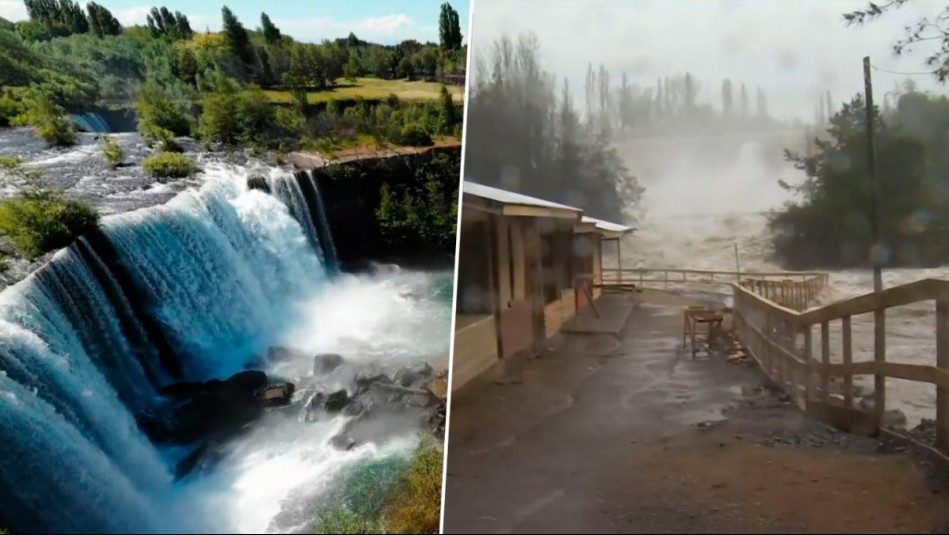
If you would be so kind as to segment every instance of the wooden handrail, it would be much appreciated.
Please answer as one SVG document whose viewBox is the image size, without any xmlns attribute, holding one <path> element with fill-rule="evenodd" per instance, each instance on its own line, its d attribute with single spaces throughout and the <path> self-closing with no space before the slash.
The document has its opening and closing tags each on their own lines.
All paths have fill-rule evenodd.
<svg viewBox="0 0 949 535">
<path fill-rule="evenodd" d="M 642 272 L 646 273 L 659 272 L 695 274 L 722 275 L 737 277 L 739 274 L 745 277 L 753 276 L 770 277 L 802 277 L 823 276 L 827 275 L 826 272 L 765 271 L 764 272 L 748 271 L 736 272 L 738 271 L 716 270 L 690 269 L 670 268 L 604 268 L 600 271 L 605 272 L 627 272 L 638 273 Z"/>
<path fill-rule="evenodd" d="M 937 387 L 936 419 L 937 433 L 936 450 L 949 455 L 949 281 L 929 278 L 887 289 L 879 293 L 869 293 L 816 308 L 806 309 L 816 290 L 829 282 L 825 274 L 817 278 L 779 283 L 783 293 L 774 293 L 774 281 L 743 281 L 732 284 L 734 300 L 734 323 L 740 338 L 751 355 L 767 375 L 785 388 L 802 409 L 807 410 L 816 402 L 832 406 L 830 394 L 831 377 L 843 377 L 844 388 L 842 406 L 853 419 L 862 411 L 854 406 L 853 375 L 875 375 L 873 421 L 878 429 L 882 428 L 885 411 L 885 378 L 892 378 L 932 384 Z M 886 362 L 885 336 L 874 336 L 874 361 L 853 362 L 851 316 L 872 313 L 875 325 L 885 329 L 885 311 L 890 308 L 928 301 L 936 302 L 936 352 L 935 365 Z M 842 363 L 831 363 L 830 358 L 830 323 L 841 321 Z M 816 357 L 812 329 L 820 325 L 820 356 Z M 803 335 L 803 345 L 798 344 L 798 335 Z M 789 303 L 780 301 L 790 296 Z M 763 290 L 767 296 L 754 290 Z"/>
</svg>

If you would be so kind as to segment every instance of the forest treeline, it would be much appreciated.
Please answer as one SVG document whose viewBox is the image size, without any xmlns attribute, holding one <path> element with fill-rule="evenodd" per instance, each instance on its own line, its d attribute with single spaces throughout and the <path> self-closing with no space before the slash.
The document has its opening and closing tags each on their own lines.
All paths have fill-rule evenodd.
<svg viewBox="0 0 949 535">
<path fill-rule="evenodd" d="M 466 144 L 477 149 L 466 152 L 465 179 L 583 208 L 589 215 L 617 221 L 626 220 L 625 210 L 637 204 L 642 190 L 610 144 L 604 123 L 591 114 L 582 114 L 575 102 L 574 93 L 567 80 L 559 80 L 545 69 L 540 60 L 541 45 L 534 34 L 526 33 L 515 39 L 503 37 L 478 54 L 478 74 L 469 82 L 468 119 L 466 127 Z"/>
<path fill-rule="evenodd" d="M 96 105 L 121 105 L 133 102 L 147 81 L 180 100 L 196 100 L 200 93 L 215 89 L 220 73 L 242 85 L 253 84 L 265 89 L 274 88 L 293 92 L 302 103 L 306 91 L 326 89 L 359 77 L 439 79 L 443 73 L 464 73 L 466 52 L 459 29 L 442 30 L 442 42 L 436 44 L 407 40 L 393 46 L 370 43 L 352 35 L 316 44 L 299 42 L 281 32 L 266 13 L 261 13 L 259 29 L 247 28 L 228 7 L 222 7 L 222 32 L 196 33 L 185 15 L 160 7 L 151 8 L 146 25 L 123 28 L 106 8 L 90 2 L 85 11 L 73 0 L 25 0 L 30 19 L 13 23 L 0 18 L 0 83 L 8 109 L 23 87 L 38 86 L 68 111 L 80 111 Z M 441 18 L 457 25 L 457 15 L 447 3 L 443 6 Z M 0 124 L 10 115 L 0 107 Z"/>
<path fill-rule="evenodd" d="M 934 266 L 949 262 L 949 119 L 949 98 L 918 92 L 910 83 L 893 106 L 873 109 L 878 189 L 878 214 L 882 247 L 871 253 L 871 201 L 873 192 L 868 163 L 866 106 L 862 95 L 857 95 L 831 115 L 826 130 L 817 136 L 810 154 L 786 153 L 786 157 L 807 177 L 800 183 L 782 185 L 795 194 L 795 200 L 773 212 L 771 221 L 776 256 L 781 264 L 792 269 L 839 267 L 863 267 L 871 264 L 874 254 L 886 266 Z"/>
</svg>

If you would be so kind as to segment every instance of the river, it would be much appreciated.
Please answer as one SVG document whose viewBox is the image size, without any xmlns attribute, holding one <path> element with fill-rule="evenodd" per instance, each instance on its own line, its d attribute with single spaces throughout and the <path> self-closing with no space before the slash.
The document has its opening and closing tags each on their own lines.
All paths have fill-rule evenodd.
<svg viewBox="0 0 949 535">
<path fill-rule="evenodd" d="M 793 148 L 800 135 L 776 134 L 755 138 L 677 139 L 643 140 L 619 144 L 618 149 L 628 166 L 646 189 L 642 201 L 642 210 L 636 213 L 639 231 L 623 242 L 623 267 L 640 267 L 736 270 L 734 244 L 738 245 L 740 270 L 776 271 L 782 268 L 772 261 L 771 236 L 768 229 L 768 211 L 791 199 L 790 194 L 778 186 L 778 179 L 794 184 L 803 179 L 802 173 L 779 157 L 784 146 Z M 935 303 L 920 303 L 887 310 L 887 361 L 935 365 Z M 912 427 L 922 418 L 934 418 L 936 389 L 934 385 L 887 378 L 887 409 L 902 409 Z M 855 270 L 830 270 L 830 287 L 819 297 L 822 304 L 872 292 L 872 271 Z M 853 317 L 853 361 L 873 360 L 873 332 L 872 313 Z M 883 273 L 884 288 L 927 278 L 949 278 L 949 267 L 929 269 L 885 269 Z M 841 361 L 840 321 L 831 324 L 831 356 L 833 361 Z M 854 378 L 866 396 L 873 389 L 872 375 Z M 722 286 L 700 290 L 724 292 Z"/>
</svg>

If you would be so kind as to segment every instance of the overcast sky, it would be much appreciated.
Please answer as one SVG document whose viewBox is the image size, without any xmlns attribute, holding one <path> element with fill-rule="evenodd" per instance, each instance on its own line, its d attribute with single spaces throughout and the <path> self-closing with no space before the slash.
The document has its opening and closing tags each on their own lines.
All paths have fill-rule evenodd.
<svg viewBox="0 0 949 535">
<path fill-rule="evenodd" d="M 786 119 L 797 116 L 809 121 L 813 118 L 818 95 L 829 89 L 836 103 L 863 91 L 862 57 L 869 55 L 874 66 L 902 72 L 921 72 L 927 70 L 923 61 L 929 48 L 921 45 L 911 54 L 896 58 L 891 45 L 903 35 L 903 27 L 943 8 L 944 2 L 917 0 L 861 28 L 844 26 L 841 14 L 865 6 L 867 1 L 831 0 L 562 0 L 475 0 L 473 7 L 472 45 L 476 54 L 501 35 L 533 31 L 541 42 L 544 64 L 549 71 L 571 78 L 571 84 L 581 91 L 588 61 L 605 64 L 618 82 L 621 71 L 641 85 L 653 86 L 657 77 L 690 71 L 702 82 L 703 99 L 720 106 L 721 79 L 728 77 L 736 84 L 746 83 L 754 106 L 754 87 L 760 85 L 767 91 L 770 114 Z M 907 77 L 873 71 L 875 100 L 881 104 L 884 93 Z M 912 76 L 921 89 L 947 92 L 947 87 L 939 84 L 930 76 Z"/>
<path fill-rule="evenodd" d="M 153 2 L 141 0 L 98 0 L 98 3 L 109 9 L 123 25 L 145 24 L 147 15 L 152 6 L 165 6 L 173 11 L 178 10 L 187 15 L 195 31 L 219 31 L 221 24 L 221 7 L 226 3 L 248 29 L 259 27 L 261 11 L 265 11 L 283 32 L 301 40 L 313 42 L 347 36 L 352 30 L 359 38 L 386 44 L 394 44 L 406 39 L 437 42 L 439 10 L 442 3 L 448 1 L 458 13 L 463 36 L 467 38 L 469 0 L 283 0 L 272 2 L 257 0 L 225 0 L 216 2 L 188 0 L 164 0 Z M 0 0 L 0 16 L 14 21 L 26 19 L 27 13 L 23 0 Z M 81 0 L 80 4 L 84 6 L 88 2 Z"/>
</svg>

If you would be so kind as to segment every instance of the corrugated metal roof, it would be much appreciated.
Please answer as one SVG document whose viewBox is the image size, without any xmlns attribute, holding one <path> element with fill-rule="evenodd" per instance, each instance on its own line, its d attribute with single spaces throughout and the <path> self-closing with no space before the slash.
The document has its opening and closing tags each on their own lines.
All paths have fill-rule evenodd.
<svg viewBox="0 0 949 535">
<path fill-rule="evenodd" d="M 507 205 L 513 205 L 534 206 L 539 207 L 573 211 L 578 213 L 582 213 L 582 209 L 564 205 L 525 195 L 501 189 L 479 184 L 465 180 L 463 183 L 463 191 L 464 193 L 487 199 Z"/>
<path fill-rule="evenodd" d="M 582 222 L 587 223 L 593 223 L 598 229 L 614 232 L 624 233 L 636 230 L 635 228 L 594 218 L 587 216 L 582 216 Z"/>
</svg>

